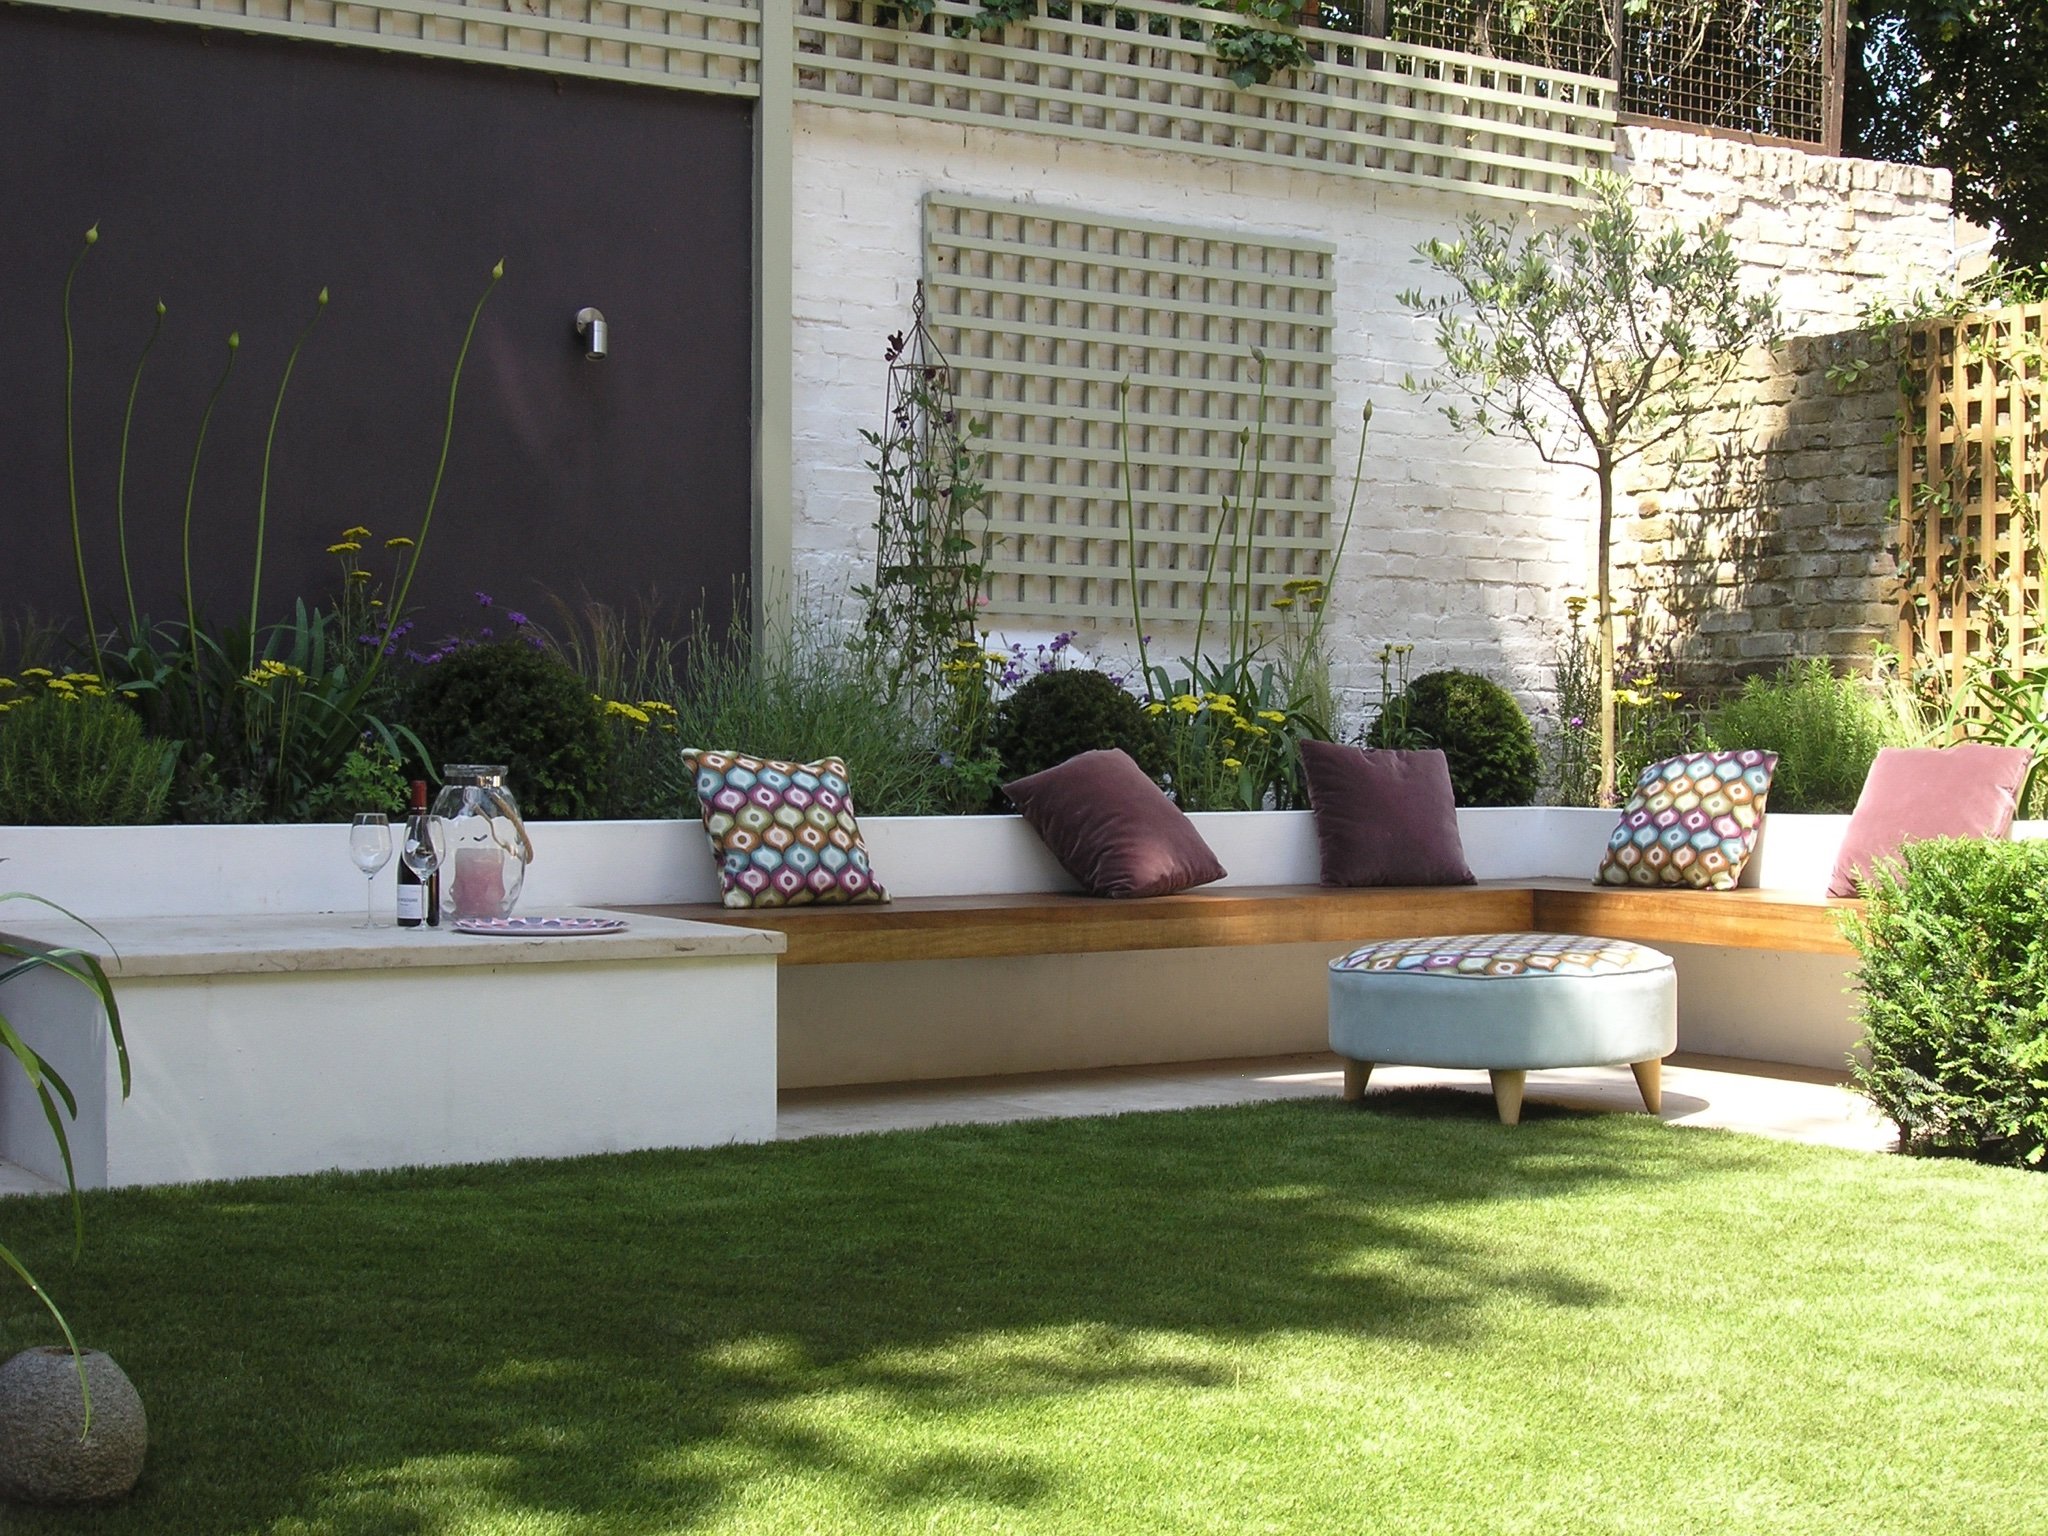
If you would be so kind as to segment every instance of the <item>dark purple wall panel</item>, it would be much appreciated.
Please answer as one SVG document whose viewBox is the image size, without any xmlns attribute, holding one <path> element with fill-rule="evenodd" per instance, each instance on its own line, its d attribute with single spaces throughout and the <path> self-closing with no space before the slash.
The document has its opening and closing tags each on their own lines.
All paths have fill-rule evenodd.
<svg viewBox="0 0 2048 1536">
<path fill-rule="evenodd" d="M 143 383 L 129 472 L 130 547 L 144 608 L 160 618 L 180 609 L 179 524 L 192 439 L 233 328 L 243 343 L 202 464 L 193 538 L 204 606 L 217 617 L 247 612 L 263 431 L 288 349 L 323 283 L 333 296 L 294 373 L 274 453 L 263 605 L 268 618 L 337 584 L 327 546 L 346 525 L 368 524 L 379 538 L 414 532 L 432 480 L 450 371 L 471 306 L 500 256 L 507 268 L 470 353 L 447 478 L 416 593 L 433 628 L 471 620 L 473 590 L 536 609 L 546 593 L 723 605 L 750 558 L 752 121 L 745 105 L 677 92 L 395 58 L 366 50 L 239 38 L 192 27 L 94 21 L 0 6 L 0 487 L 0 610 L 76 616 L 62 445 L 60 291 L 87 225 L 102 232 L 75 285 L 80 490 L 94 600 L 103 628 L 124 609 L 114 542 L 116 452 L 129 375 L 161 295 L 170 313 Z M 610 359 L 586 363 L 572 325 L 583 305 L 601 308 L 612 328 Z"/>
</svg>

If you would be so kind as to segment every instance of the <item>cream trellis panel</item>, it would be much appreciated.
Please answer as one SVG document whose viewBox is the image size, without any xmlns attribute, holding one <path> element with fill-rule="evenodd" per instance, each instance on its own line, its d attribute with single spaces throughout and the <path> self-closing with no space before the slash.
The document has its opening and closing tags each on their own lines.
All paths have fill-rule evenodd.
<svg viewBox="0 0 2048 1536">
<path fill-rule="evenodd" d="M 1332 248 L 1321 243 L 1260 241 L 1233 233 L 1138 223 L 1032 205 L 932 194 L 924 202 L 929 326 L 954 367 L 959 408 L 989 428 L 986 481 L 992 494 L 991 614 L 1062 622 L 1130 620 L 1130 509 L 1135 509 L 1139 595 L 1146 624 L 1193 620 L 1201 608 L 1205 573 L 1214 557 L 1219 575 L 1208 601 L 1216 617 L 1229 597 L 1217 541 L 1251 534 L 1253 613 L 1275 619 L 1292 583 L 1321 576 L 1328 555 L 1332 504 Z M 1257 455 L 1245 443 L 1257 429 L 1262 389 L 1256 352 L 1264 358 L 1264 426 Z M 1125 462 L 1133 482 L 1127 510 Z"/>
<path fill-rule="evenodd" d="M 1612 163 L 1616 117 L 1611 80 L 1304 26 L 1294 30 L 1311 54 L 1310 66 L 1248 91 L 1235 88 L 1211 50 L 1217 31 L 1257 26 L 1229 10 L 1167 0 L 1123 0 L 1099 7 L 1043 0 L 1039 11 L 986 34 L 978 0 L 937 0 L 928 20 L 908 28 L 885 22 L 886 0 L 796 0 L 796 85 L 800 100 L 1242 162 L 1283 165 L 1354 178 L 1441 186 L 1520 203 L 1576 204 L 1585 171 Z"/>
<path fill-rule="evenodd" d="M 355 4 L 324 0 L 27 0 L 61 9 L 193 24 L 215 28 L 740 96 L 759 95 L 760 15 L 757 0 L 647 0 L 633 4 L 602 0 L 372 0 Z"/>
</svg>

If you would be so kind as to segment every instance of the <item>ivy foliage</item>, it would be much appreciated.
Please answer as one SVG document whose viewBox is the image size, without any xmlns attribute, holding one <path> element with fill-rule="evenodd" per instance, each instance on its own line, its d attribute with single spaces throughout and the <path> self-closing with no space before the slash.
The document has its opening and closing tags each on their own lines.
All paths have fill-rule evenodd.
<svg viewBox="0 0 2048 1536">
<path fill-rule="evenodd" d="M 1953 174 L 1953 206 L 1965 217 L 2000 229 L 1999 255 L 2012 264 L 2048 263 L 2048 48 L 2048 7 L 2039 0 L 1853 0 L 1845 104 L 1845 151 L 1874 158 L 1947 167 Z"/>
</svg>

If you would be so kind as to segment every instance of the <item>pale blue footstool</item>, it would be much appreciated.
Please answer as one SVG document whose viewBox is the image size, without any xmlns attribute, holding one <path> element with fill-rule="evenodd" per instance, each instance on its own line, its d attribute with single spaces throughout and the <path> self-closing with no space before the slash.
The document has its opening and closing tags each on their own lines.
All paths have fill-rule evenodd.
<svg viewBox="0 0 2048 1536">
<path fill-rule="evenodd" d="M 1375 1064 L 1488 1070 L 1500 1120 L 1511 1126 L 1519 1121 L 1526 1072 L 1534 1069 L 1629 1064 L 1649 1113 L 1659 1112 L 1661 1060 L 1676 1048 L 1676 973 L 1671 958 L 1640 943 L 1538 932 L 1391 939 L 1360 948 L 1330 964 L 1329 1036 L 1332 1049 L 1345 1059 L 1344 1099 L 1360 1098 Z"/>
</svg>

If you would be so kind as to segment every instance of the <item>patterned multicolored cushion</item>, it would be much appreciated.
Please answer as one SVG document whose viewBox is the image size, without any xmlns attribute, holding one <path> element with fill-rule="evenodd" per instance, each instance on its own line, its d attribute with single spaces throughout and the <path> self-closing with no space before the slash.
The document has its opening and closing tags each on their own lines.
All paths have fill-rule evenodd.
<svg viewBox="0 0 2048 1536">
<path fill-rule="evenodd" d="M 1610 840 L 1594 882 L 1613 885 L 1678 886 L 1719 890 L 1734 889 L 1755 847 L 1777 758 L 1775 753 L 1747 750 L 1698 753 L 1653 764 L 1644 770 Z"/>
<path fill-rule="evenodd" d="M 705 826 L 719 869 L 725 907 L 745 909 L 801 905 L 885 902 L 888 894 L 874 878 L 856 819 L 844 761 L 833 757 L 801 764 L 692 748 L 681 755 L 693 775 Z"/>
<path fill-rule="evenodd" d="M 1329 964 L 1332 971 L 1381 972 L 1479 979 L 1532 975 L 1579 976 L 1634 974 L 1670 966 L 1668 957 L 1645 946 L 1611 939 L 1546 933 L 1504 933 L 1391 939 L 1366 945 Z"/>
</svg>

